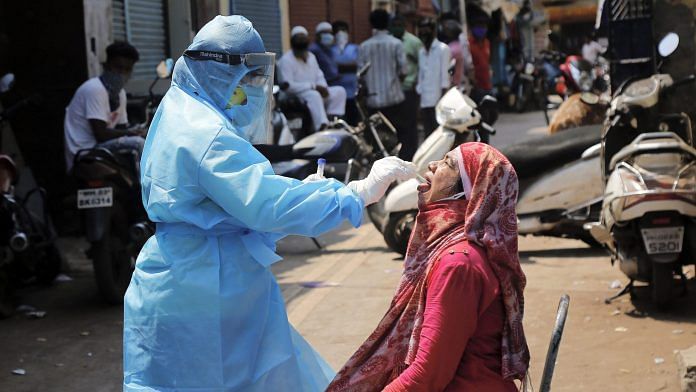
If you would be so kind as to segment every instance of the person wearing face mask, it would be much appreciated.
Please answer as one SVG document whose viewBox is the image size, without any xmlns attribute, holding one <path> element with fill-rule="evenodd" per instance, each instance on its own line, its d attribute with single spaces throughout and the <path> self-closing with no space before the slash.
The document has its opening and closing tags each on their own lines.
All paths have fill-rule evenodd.
<svg viewBox="0 0 696 392">
<path fill-rule="evenodd" d="M 309 40 L 306 28 L 296 25 L 291 31 L 291 50 L 285 53 L 278 62 L 279 78 L 280 83 L 288 83 L 287 92 L 301 97 L 306 103 L 309 109 L 315 130 L 325 129 L 329 122 L 329 117 L 342 117 L 345 113 L 346 91 L 342 86 L 329 86 L 315 55 L 309 49 Z M 329 44 L 328 53 L 332 55 L 330 45 L 334 42 L 331 36 L 331 44 Z M 330 32 L 332 26 L 328 25 Z M 323 54 L 325 49 L 320 49 Z M 335 69 L 335 75 L 339 75 Z"/>
<path fill-rule="evenodd" d="M 490 43 L 487 37 L 489 18 L 487 14 L 479 8 L 474 6 L 467 7 L 467 16 L 469 19 L 470 28 L 469 41 L 469 46 L 472 57 L 474 72 L 474 90 L 472 93 L 472 98 L 477 101 L 486 94 L 492 93 L 492 86 L 490 62 Z"/>
<path fill-rule="evenodd" d="M 438 125 L 435 116 L 435 107 L 438 101 L 450 86 L 449 64 L 450 62 L 450 50 L 448 46 L 436 38 L 436 25 L 434 20 L 430 19 L 424 19 L 418 25 L 418 35 L 424 45 L 419 52 L 419 66 L 418 81 L 416 86 L 416 90 L 420 96 L 420 103 L 421 117 L 426 137 L 436 129 Z"/>
<path fill-rule="evenodd" d="M 142 135 L 144 131 L 138 126 L 127 128 L 128 120 L 126 110 L 126 94 L 123 88 L 130 78 L 134 65 L 139 59 L 138 51 L 132 46 L 126 42 L 114 42 L 106 48 L 107 59 L 103 66 L 104 70 L 100 76 L 88 80 L 79 87 L 67 107 L 64 122 L 65 156 L 68 171 L 72 168 L 74 156 L 78 151 L 98 146 L 116 150 L 126 148 L 142 151 L 144 142 Z"/>
<path fill-rule="evenodd" d="M 335 37 L 332 30 L 332 25 L 327 22 L 321 22 L 316 26 L 315 33 L 315 40 L 309 47 L 310 52 L 315 56 L 320 69 L 322 70 L 325 79 L 329 86 L 337 85 L 340 77 L 336 60 L 332 48 L 335 42 Z"/>
<path fill-rule="evenodd" d="M 327 392 L 352 391 L 413 392 L 449 391 L 518 392 L 514 380 L 526 380 L 530 357 L 523 326 L 525 276 L 521 267 L 518 252 L 517 220 L 515 212 L 518 190 L 518 180 L 513 165 L 498 151 L 484 143 L 465 143 L 446 154 L 442 160 L 430 163 L 425 182 L 418 187 L 418 210 L 404 263 L 402 278 L 388 310 L 374 331 L 347 362 L 329 386 Z"/>
<path fill-rule="evenodd" d="M 393 181 L 415 177 L 415 165 L 390 157 L 376 161 L 365 179 L 345 184 L 313 175 L 304 181 L 275 175 L 270 164 L 252 144 L 268 142 L 275 55 L 266 51 L 260 35 L 244 16 L 218 16 L 202 28 L 174 67 L 171 87 L 166 93 L 151 124 L 142 159 L 142 200 L 149 217 L 156 225 L 156 231 L 141 250 L 124 301 L 123 354 L 123 391 L 323 391 L 335 373 L 289 323 L 281 291 L 270 267 L 282 258 L 275 253 L 276 241 L 288 234 L 318 236 L 348 221 L 357 227 L 361 222 L 364 207 L 379 200 Z"/>
<path fill-rule="evenodd" d="M 356 72 L 357 72 L 357 63 L 359 55 L 359 46 L 353 43 L 349 42 L 349 27 L 347 23 L 343 21 L 336 21 L 332 24 L 335 37 L 335 43 L 332 47 L 334 57 L 338 66 L 339 78 L 337 84 L 343 87 L 346 91 L 346 121 L 352 125 L 356 125 L 360 120 L 360 116 L 355 101 L 358 83 Z"/>
</svg>

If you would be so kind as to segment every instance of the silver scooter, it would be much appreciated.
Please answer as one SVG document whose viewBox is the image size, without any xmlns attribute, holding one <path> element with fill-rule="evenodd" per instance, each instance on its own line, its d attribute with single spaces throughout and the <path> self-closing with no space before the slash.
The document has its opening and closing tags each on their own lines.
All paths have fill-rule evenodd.
<svg viewBox="0 0 696 392">
<path fill-rule="evenodd" d="M 588 224 L 587 227 L 595 238 L 612 252 L 612 263 L 618 260 L 621 271 L 631 280 L 618 294 L 607 299 L 606 303 L 626 293 L 633 295 L 634 281 L 649 282 L 653 301 L 659 308 L 665 308 L 673 298 L 674 276 L 679 276 L 682 289 L 686 290 L 686 278 L 681 267 L 696 263 L 696 156 L 691 120 L 685 113 L 662 113 L 658 104 L 663 96 L 681 85 L 695 82 L 694 74 L 676 83 L 669 74 L 657 74 L 650 77 L 626 83 L 617 93 L 611 103 L 602 142 L 602 167 L 606 182 L 601 218 L 597 223 Z M 664 59 L 676 50 L 679 40 L 676 34 L 670 33 L 659 44 L 659 53 Z"/>
</svg>

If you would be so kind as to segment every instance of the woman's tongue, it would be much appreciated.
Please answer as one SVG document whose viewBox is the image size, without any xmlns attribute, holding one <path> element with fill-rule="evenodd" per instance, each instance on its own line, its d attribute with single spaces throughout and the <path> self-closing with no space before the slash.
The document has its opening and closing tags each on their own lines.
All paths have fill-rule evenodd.
<svg viewBox="0 0 696 392">
<path fill-rule="evenodd" d="M 422 193 L 427 192 L 429 191 L 431 187 L 431 183 L 429 182 L 423 182 L 425 183 L 420 183 L 417 188 L 418 192 Z"/>
</svg>

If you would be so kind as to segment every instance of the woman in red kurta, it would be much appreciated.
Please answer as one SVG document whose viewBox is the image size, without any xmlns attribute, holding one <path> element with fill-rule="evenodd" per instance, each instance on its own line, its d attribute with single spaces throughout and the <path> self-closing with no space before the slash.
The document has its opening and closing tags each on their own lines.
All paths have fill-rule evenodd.
<svg viewBox="0 0 696 392">
<path fill-rule="evenodd" d="M 340 371 L 327 390 L 359 392 L 376 391 L 428 391 L 516 391 L 515 379 L 524 380 L 529 362 L 529 355 L 522 327 L 524 278 L 517 253 L 517 233 L 515 209 L 518 187 L 516 174 L 507 159 L 492 147 L 479 143 L 466 143 L 448 153 L 443 160 L 431 163 L 430 170 L 425 176 L 428 182 L 419 186 L 419 211 L 405 261 L 403 277 L 389 309 L 377 328 Z"/>
</svg>

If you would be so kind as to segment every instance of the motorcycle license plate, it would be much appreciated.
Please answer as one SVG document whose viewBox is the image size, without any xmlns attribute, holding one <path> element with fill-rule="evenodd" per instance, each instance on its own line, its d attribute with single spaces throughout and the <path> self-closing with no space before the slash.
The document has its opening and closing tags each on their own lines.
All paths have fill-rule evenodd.
<svg viewBox="0 0 696 392">
<path fill-rule="evenodd" d="M 77 205 L 78 209 L 85 209 L 105 207 L 111 207 L 113 204 L 113 188 L 109 187 L 103 187 L 105 188 L 82 189 L 78 190 L 77 199 Z"/>
<path fill-rule="evenodd" d="M 641 232 L 647 253 L 650 254 L 675 253 L 681 252 L 682 248 L 684 233 L 684 227 L 662 227 L 660 228 L 649 228 L 641 229 Z"/>
<path fill-rule="evenodd" d="M 303 124 L 302 119 L 303 118 L 296 118 L 288 120 L 288 127 L 291 129 L 301 129 Z"/>
</svg>

